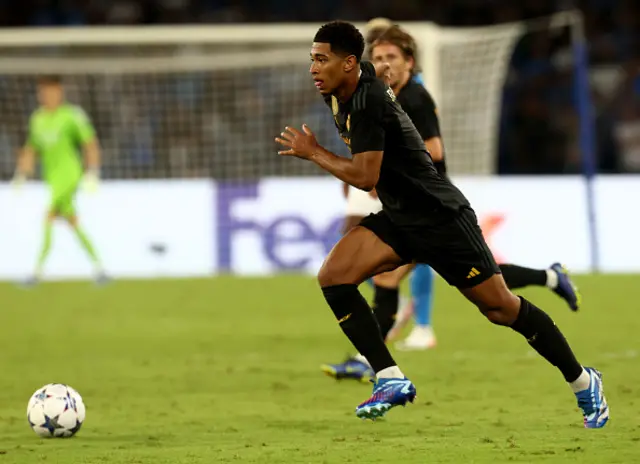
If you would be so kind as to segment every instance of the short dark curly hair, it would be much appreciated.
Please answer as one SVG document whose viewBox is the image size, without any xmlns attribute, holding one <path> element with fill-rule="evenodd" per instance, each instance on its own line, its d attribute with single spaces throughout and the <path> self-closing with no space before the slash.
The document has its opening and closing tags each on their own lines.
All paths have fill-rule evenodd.
<svg viewBox="0 0 640 464">
<path fill-rule="evenodd" d="M 353 24 L 343 21 L 333 21 L 323 25 L 318 31 L 314 38 L 314 42 L 329 43 L 331 47 L 331 51 L 337 54 L 347 56 L 354 55 L 359 63 L 362 58 L 365 46 L 364 38 L 360 32 Z"/>
</svg>

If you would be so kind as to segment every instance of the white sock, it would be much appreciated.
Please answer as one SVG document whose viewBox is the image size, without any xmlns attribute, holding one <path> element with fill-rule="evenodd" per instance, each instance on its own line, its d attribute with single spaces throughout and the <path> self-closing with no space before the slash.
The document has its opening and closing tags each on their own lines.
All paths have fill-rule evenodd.
<svg viewBox="0 0 640 464">
<path fill-rule="evenodd" d="M 547 269 L 546 272 L 547 277 L 546 282 L 546 286 L 552 289 L 555 289 L 558 285 L 558 275 L 556 271 L 552 269 Z"/>
<path fill-rule="evenodd" d="M 581 375 L 574 381 L 569 384 L 573 392 L 576 393 L 588 389 L 590 385 L 590 376 L 587 371 L 583 369 Z"/>
<path fill-rule="evenodd" d="M 354 359 L 363 363 L 369 366 L 371 366 L 370 365 L 367 359 L 362 354 L 358 353 L 354 356 Z"/>
<path fill-rule="evenodd" d="M 399 367 L 394 365 L 383 369 L 375 374 L 377 379 L 386 378 L 399 378 L 404 379 L 405 377 L 399 368 Z"/>
</svg>

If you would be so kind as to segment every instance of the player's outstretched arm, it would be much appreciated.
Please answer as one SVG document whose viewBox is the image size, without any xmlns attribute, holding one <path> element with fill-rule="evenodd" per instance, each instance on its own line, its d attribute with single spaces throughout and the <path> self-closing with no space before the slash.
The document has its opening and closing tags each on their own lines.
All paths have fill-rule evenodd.
<svg viewBox="0 0 640 464">
<path fill-rule="evenodd" d="M 345 183 L 362 190 L 369 191 L 373 189 L 378 181 L 383 151 L 372 151 L 355 154 L 350 160 L 336 155 L 319 145 L 314 135 L 307 126 L 303 124 L 303 131 L 301 132 L 291 127 L 287 127 L 275 141 L 288 149 L 277 152 L 281 155 L 293 156 L 312 161 Z"/>
</svg>

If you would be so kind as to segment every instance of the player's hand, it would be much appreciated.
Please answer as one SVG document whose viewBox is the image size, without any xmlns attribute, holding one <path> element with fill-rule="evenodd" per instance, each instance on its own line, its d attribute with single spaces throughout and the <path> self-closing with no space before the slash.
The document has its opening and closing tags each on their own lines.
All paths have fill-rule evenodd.
<svg viewBox="0 0 640 464">
<path fill-rule="evenodd" d="M 99 182 L 99 175 L 97 170 L 90 170 L 85 173 L 83 180 L 83 189 L 90 193 L 94 193 L 97 191 Z"/>
<path fill-rule="evenodd" d="M 289 126 L 285 127 L 285 131 L 281 133 L 281 137 L 276 137 L 275 141 L 288 149 L 279 151 L 279 155 L 292 155 L 304 159 L 310 159 L 320 146 L 317 141 L 315 136 L 305 123 L 302 127 L 303 133 L 294 128 Z"/>
<path fill-rule="evenodd" d="M 389 63 L 385 62 L 379 62 L 374 64 L 376 72 L 376 76 L 384 82 L 386 86 L 390 86 L 391 82 L 391 67 Z"/>
</svg>

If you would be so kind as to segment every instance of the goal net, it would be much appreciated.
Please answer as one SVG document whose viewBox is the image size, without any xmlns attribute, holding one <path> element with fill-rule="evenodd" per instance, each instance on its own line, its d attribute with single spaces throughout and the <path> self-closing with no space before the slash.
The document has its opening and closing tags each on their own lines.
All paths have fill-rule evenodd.
<svg viewBox="0 0 640 464">
<path fill-rule="evenodd" d="M 335 132 L 331 115 L 316 92 L 308 73 L 308 52 L 317 25 L 227 25 L 219 26 L 7 30 L 0 32 L 0 179 L 9 179 L 15 170 L 15 155 L 24 141 L 29 116 L 37 105 L 35 83 L 39 74 L 62 74 L 69 102 L 83 106 L 96 127 L 103 150 L 103 176 L 107 178 L 181 178 L 252 179 L 273 176 L 323 175 L 313 164 L 278 156 L 273 138 L 287 125 L 308 124 L 327 148 L 346 156 L 347 151 Z M 426 84 L 437 101 L 449 167 L 454 174 L 489 174 L 495 172 L 502 90 L 514 46 L 531 28 L 525 23 L 469 29 L 445 28 L 423 23 L 406 23 L 406 28 L 418 39 Z M 548 20 L 535 27 L 551 34 L 573 22 Z"/>
</svg>

